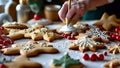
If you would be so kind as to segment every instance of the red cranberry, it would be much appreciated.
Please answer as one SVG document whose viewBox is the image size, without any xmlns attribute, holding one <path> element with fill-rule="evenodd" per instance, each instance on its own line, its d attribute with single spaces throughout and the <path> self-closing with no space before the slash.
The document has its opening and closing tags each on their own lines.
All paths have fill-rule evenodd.
<svg viewBox="0 0 120 68">
<path fill-rule="evenodd" d="M 40 18 L 40 16 L 36 14 L 35 13 L 34 18 L 35 20 L 39 20 Z"/>
<path fill-rule="evenodd" d="M 118 33 L 119 33 L 120 30 L 118 26 L 116 29 L 115 27 L 115 32 Z"/>
<path fill-rule="evenodd" d="M 103 54 L 99 54 L 97 55 L 98 59 L 99 60 L 104 60 L 104 55 Z"/>
<path fill-rule="evenodd" d="M 107 56 L 107 52 L 105 51 L 102 53 L 106 56 Z"/>
<path fill-rule="evenodd" d="M 120 36 L 116 36 L 116 40 L 120 41 Z"/>
<path fill-rule="evenodd" d="M 0 39 L 0 44 L 3 44 L 3 40 Z"/>
<path fill-rule="evenodd" d="M 115 33 L 114 35 L 113 33 L 111 36 L 112 39 L 115 39 L 116 37 Z"/>
<path fill-rule="evenodd" d="M 90 56 L 90 60 L 93 61 L 95 61 L 97 59 L 97 55 L 95 54 L 91 54 Z"/>
<path fill-rule="evenodd" d="M 0 68 L 5 68 L 7 67 L 3 64 L 0 64 Z"/>
<path fill-rule="evenodd" d="M 4 40 L 3 43 L 4 45 L 8 45 L 9 44 L 7 40 Z"/>
<path fill-rule="evenodd" d="M 90 59 L 89 58 L 89 55 L 86 53 L 83 54 L 83 59 L 86 60 Z"/>
<path fill-rule="evenodd" d="M 0 27 L 0 30 L 4 30 L 4 27 Z"/>
</svg>

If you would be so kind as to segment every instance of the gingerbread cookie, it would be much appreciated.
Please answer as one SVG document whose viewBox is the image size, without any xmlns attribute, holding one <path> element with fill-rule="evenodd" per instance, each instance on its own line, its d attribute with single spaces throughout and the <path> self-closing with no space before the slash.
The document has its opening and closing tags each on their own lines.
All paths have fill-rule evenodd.
<svg viewBox="0 0 120 68">
<path fill-rule="evenodd" d="M 28 43 L 24 44 L 13 44 L 12 47 L 1 49 L 2 53 L 6 55 L 13 55 L 18 54 L 30 56 L 35 56 L 41 53 L 51 53 L 51 54 L 59 52 L 58 51 L 58 50 L 54 48 L 50 45 L 50 47 L 46 42 L 40 43 L 42 44 L 35 42 L 37 41 L 29 41 Z"/>
<path fill-rule="evenodd" d="M 7 28 L 20 29 L 24 29 L 29 28 L 27 26 L 23 24 L 19 24 L 16 22 L 12 22 L 10 23 L 6 23 L 2 25 L 3 27 Z"/>
<path fill-rule="evenodd" d="M 93 27 L 91 29 L 90 27 L 90 31 L 89 29 L 85 34 L 92 38 L 94 40 L 100 42 L 101 41 L 102 42 L 109 43 L 110 42 L 109 38 L 110 40 L 110 36 L 108 35 L 107 31 L 101 31 L 99 28 Z"/>
<path fill-rule="evenodd" d="M 104 46 L 104 44 L 96 42 L 90 38 L 87 37 L 87 36 L 83 36 L 85 37 L 82 37 L 77 40 L 73 41 L 70 45 L 69 49 L 75 50 L 79 50 L 78 49 L 82 52 L 88 51 L 89 50 L 95 52 L 99 49 L 103 49 L 107 47 Z"/>
<path fill-rule="evenodd" d="M 95 26 L 99 26 L 97 27 L 103 26 L 101 27 L 108 31 L 112 29 L 114 27 L 120 27 L 120 20 L 115 17 L 117 16 L 113 15 L 110 16 L 106 13 L 104 13 L 100 20 L 93 24 Z"/>
<path fill-rule="evenodd" d="M 115 44 L 117 45 L 109 46 L 108 48 L 109 52 L 115 54 L 120 53 L 120 44 Z"/>
<path fill-rule="evenodd" d="M 65 53 L 65 55 L 59 59 L 53 59 L 51 63 L 50 61 L 50 68 L 83 68 L 84 66 L 79 60 L 75 60 L 71 58 L 68 54 L 69 53 Z"/>
<path fill-rule="evenodd" d="M 42 68 L 42 65 L 39 63 L 31 61 L 24 55 L 21 55 L 16 58 L 11 62 L 4 63 L 0 66 L 3 68 Z"/>
<path fill-rule="evenodd" d="M 54 32 L 53 32 L 50 30 L 46 28 L 40 28 L 42 29 L 38 29 L 33 32 L 28 34 L 27 36 L 31 36 L 29 37 L 32 38 L 34 40 L 39 40 L 43 39 L 50 42 L 56 40 L 57 39 L 61 39 L 62 37 L 62 36 Z"/>
<path fill-rule="evenodd" d="M 113 58 L 111 61 L 107 62 L 104 64 L 104 68 L 118 68 L 119 65 L 120 67 L 120 58 Z"/>
</svg>

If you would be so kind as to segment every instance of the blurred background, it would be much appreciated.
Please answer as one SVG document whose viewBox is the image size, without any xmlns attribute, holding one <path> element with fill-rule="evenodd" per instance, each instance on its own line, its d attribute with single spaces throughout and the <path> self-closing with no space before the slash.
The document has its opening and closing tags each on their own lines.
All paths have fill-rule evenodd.
<svg viewBox="0 0 120 68">
<path fill-rule="evenodd" d="M 45 8 L 47 5 L 58 5 L 61 6 L 64 3 L 65 0 L 27 0 L 27 5 L 30 7 L 30 5 L 36 4 L 39 10 L 39 12 L 37 12 L 37 14 L 39 14 L 41 18 L 42 17 L 42 18 L 45 18 L 45 12 L 44 11 L 45 11 Z M 10 14 L 11 16 L 14 15 L 14 16 L 13 16 L 14 18 L 13 18 L 13 21 L 16 21 L 17 19 L 16 19 L 17 17 L 15 15 L 17 15 L 16 12 L 13 12 L 13 10 L 16 10 L 16 8 L 15 7 L 18 5 L 20 0 L 0 0 L 0 15 L 1 13 L 5 13 L 6 10 L 9 11 L 9 12 L 12 11 L 12 14 Z M 29 15 L 29 19 L 32 19 L 34 14 L 36 13 L 33 11 L 31 10 Z M 10 6 L 10 3 L 12 5 L 12 9 L 7 7 L 7 9 L 5 9 L 6 4 L 8 6 L 9 5 Z M 25 1 L 26 1 L 26 0 Z M 13 6 L 14 5 L 14 6 Z M 13 7 L 14 7 L 14 8 Z"/>
</svg>

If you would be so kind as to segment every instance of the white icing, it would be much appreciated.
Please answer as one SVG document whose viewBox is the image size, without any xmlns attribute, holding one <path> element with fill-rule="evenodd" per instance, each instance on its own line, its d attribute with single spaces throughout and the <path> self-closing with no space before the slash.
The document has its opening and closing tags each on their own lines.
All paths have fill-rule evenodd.
<svg viewBox="0 0 120 68">
<path fill-rule="evenodd" d="M 108 36 L 106 31 L 102 31 L 98 28 L 91 28 L 86 34 L 89 36 L 94 36 L 104 39 L 109 39 L 111 37 Z"/>
<path fill-rule="evenodd" d="M 66 25 L 64 26 L 59 30 L 62 31 L 76 31 L 77 33 L 77 29 L 74 27 L 69 25 L 69 26 Z"/>
<path fill-rule="evenodd" d="M 77 40 L 76 40 L 74 44 L 77 45 L 78 45 L 84 49 L 87 47 L 92 47 L 96 46 L 97 43 L 93 40 L 89 38 L 85 37 L 82 38 Z"/>
</svg>

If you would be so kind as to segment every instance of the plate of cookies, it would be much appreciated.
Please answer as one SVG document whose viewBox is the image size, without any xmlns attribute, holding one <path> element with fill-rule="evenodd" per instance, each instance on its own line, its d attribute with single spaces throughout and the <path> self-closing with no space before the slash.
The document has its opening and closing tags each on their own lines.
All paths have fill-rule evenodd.
<svg viewBox="0 0 120 68">
<path fill-rule="evenodd" d="M 63 32 L 59 31 L 59 28 L 63 26 L 65 24 L 57 23 L 53 23 L 49 25 L 35 24 L 30 25 L 32 26 L 25 24 L 21 24 L 13 22 L 3 24 L 0 28 L 0 68 L 120 68 L 120 19 L 117 19 L 115 15 L 109 15 L 106 13 L 104 13 L 100 20 L 84 21 L 78 21 L 74 26 L 74 27 L 80 30 L 76 32 Z"/>
</svg>

